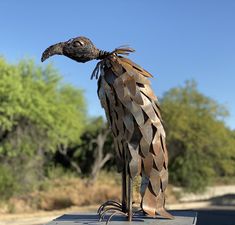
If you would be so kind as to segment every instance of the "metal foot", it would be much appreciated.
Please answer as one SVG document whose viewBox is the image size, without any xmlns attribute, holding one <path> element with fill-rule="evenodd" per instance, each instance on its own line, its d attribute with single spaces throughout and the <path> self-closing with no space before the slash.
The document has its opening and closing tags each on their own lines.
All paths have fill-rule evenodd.
<svg viewBox="0 0 235 225">
<path fill-rule="evenodd" d="M 126 217 L 128 216 L 127 212 L 123 210 L 122 204 L 118 202 L 111 200 L 109 200 L 101 205 L 97 211 L 97 212 L 99 216 L 99 221 L 101 222 L 108 213 L 111 213 L 108 217 L 106 221 L 106 224 L 108 224 L 110 220 L 111 220 L 114 215 L 119 214 L 124 215 Z"/>
<path fill-rule="evenodd" d="M 123 212 L 121 208 L 111 207 L 110 207 L 106 209 L 100 214 L 99 215 L 100 219 L 99 220 L 100 222 L 103 221 L 104 218 L 107 213 L 111 212 L 111 213 L 108 217 L 106 221 L 106 225 L 110 222 L 112 217 L 117 214 L 120 214 L 125 216 L 126 217 L 128 216 L 127 213 Z"/>
<path fill-rule="evenodd" d="M 120 209 L 122 209 L 122 207 L 121 203 L 111 200 L 108 201 L 104 203 L 98 208 L 97 212 L 99 215 L 102 214 L 103 210 L 104 212 L 106 208 L 111 208 L 109 207 Z"/>
<path fill-rule="evenodd" d="M 127 213 L 125 213 L 121 211 L 114 211 L 108 218 L 106 221 L 106 225 L 108 225 L 108 224 L 111 220 L 111 219 L 114 215 L 119 214 L 123 215 L 127 217 L 128 216 Z"/>
</svg>

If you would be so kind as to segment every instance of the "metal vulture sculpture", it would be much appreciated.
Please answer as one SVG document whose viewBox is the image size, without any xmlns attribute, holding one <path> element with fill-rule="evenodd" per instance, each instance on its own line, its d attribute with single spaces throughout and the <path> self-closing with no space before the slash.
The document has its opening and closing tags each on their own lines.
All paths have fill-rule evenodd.
<svg viewBox="0 0 235 225">
<path fill-rule="evenodd" d="M 119 171 L 122 173 L 122 202 L 108 201 L 99 208 L 98 213 L 102 219 L 107 212 L 113 212 L 111 216 L 117 213 L 125 214 L 130 222 L 133 216 L 132 203 L 132 191 L 133 180 L 137 175 L 141 175 L 141 183 L 140 187 L 141 203 L 140 207 L 144 213 L 154 217 L 157 214 L 164 218 L 172 218 L 174 217 L 165 210 L 165 192 L 168 181 L 168 155 L 165 140 L 165 133 L 162 123 L 158 101 L 151 88 L 149 79 L 152 75 L 130 60 L 122 56 L 135 51 L 131 48 L 125 47 L 116 48 L 113 52 L 108 52 L 97 49 L 89 39 L 85 37 L 78 37 L 48 47 L 43 53 L 41 60 L 43 61 L 54 55 L 64 55 L 78 62 L 86 62 L 95 59 L 100 60 L 97 65 L 92 74 L 91 79 L 95 77 L 98 81 L 98 94 L 101 104 L 105 111 L 107 119 L 114 137 Z"/>
</svg>

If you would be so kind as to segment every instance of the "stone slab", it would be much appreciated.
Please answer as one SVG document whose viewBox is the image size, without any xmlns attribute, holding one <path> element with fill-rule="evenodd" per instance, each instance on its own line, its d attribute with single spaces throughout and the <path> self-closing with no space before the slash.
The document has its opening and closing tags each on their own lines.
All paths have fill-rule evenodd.
<svg viewBox="0 0 235 225">
<path fill-rule="evenodd" d="M 138 214 L 133 217 L 133 221 L 132 222 L 128 222 L 124 216 L 120 215 L 114 215 L 109 223 L 111 225 L 133 225 L 135 224 L 140 225 L 144 224 L 149 225 L 196 225 L 197 217 L 197 212 L 191 211 L 183 211 L 177 210 L 179 211 L 170 211 L 171 214 L 176 218 L 172 220 L 160 218 L 161 217 L 154 218 L 146 216 L 141 215 L 143 214 Z M 44 225 L 89 225 L 87 224 L 96 225 L 105 225 L 107 216 L 103 222 L 99 222 L 98 219 L 98 215 L 94 213 L 74 213 L 72 214 L 65 214 L 61 216 L 46 224 Z"/>
</svg>

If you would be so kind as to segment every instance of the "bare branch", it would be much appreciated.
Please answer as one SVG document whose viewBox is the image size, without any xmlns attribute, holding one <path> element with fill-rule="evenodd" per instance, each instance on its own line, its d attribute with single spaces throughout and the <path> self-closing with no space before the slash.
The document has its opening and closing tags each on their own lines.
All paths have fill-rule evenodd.
<svg viewBox="0 0 235 225">
<path fill-rule="evenodd" d="M 81 174 L 81 169 L 76 161 L 75 161 L 70 157 L 68 156 L 67 152 L 67 148 L 65 148 L 61 145 L 58 145 L 58 151 L 64 156 L 67 161 L 69 161 L 69 162 L 74 169 L 75 169 L 78 174 Z"/>
</svg>

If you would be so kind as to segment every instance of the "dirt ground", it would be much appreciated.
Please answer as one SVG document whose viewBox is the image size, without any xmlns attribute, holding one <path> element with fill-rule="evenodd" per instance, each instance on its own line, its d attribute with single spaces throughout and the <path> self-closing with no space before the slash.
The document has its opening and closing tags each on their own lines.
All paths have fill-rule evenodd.
<svg viewBox="0 0 235 225">
<path fill-rule="evenodd" d="M 200 212 L 203 218 L 209 218 L 212 212 L 220 212 L 221 216 L 228 215 L 223 212 L 235 213 L 235 186 L 229 188 L 228 190 L 222 186 L 219 186 L 219 191 L 215 191 L 218 187 L 211 189 L 206 193 L 204 199 L 202 199 L 202 194 L 195 196 L 189 196 L 185 199 L 186 194 L 183 201 L 177 203 L 171 194 L 168 194 L 167 202 L 171 204 L 166 205 L 167 209 L 174 210 L 196 210 Z M 92 205 L 90 206 L 84 206 L 80 207 L 76 206 L 68 207 L 66 209 L 50 210 L 50 206 L 47 210 L 41 211 L 30 212 L 24 211 L 18 211 L 18 213 L 0 213 L 0 225 L 41 225 L 45 224 L 62 215 L 68 213 L 94 212 L 98 209 L 99 205 Z M 109 190 L 113 188 L 113 197 L 118 195 L 121 193 L 116 193 L 115 186 L 114 184 L 109 184 Z M 67 196 L 73 192 L 70 189 L 61 191 L 59 188 L 61 194 L 64 192 Z M 112 199 L 112 195 L 110 196 L 103 196 L 101 203 L 105 199 Z M 106 184 L 102 189 L 102 192 L 105 193 L 107 186 Z M 83 192 L 86 192 L 88 190 L 83 185 L 82 188 Z M 80 202 L 84 198 L 83 193 L 79 198 Z M 76 195 L 72 195 L 71 199 L 76 200 Z M 94 194 L 94 190 L 90 190 L 89 192 Z M 204 225 L 203 221 L 201 220 L 200 224 Z M 103 186 L 99 184 L 99 189 Z M 53 193 L 55 196 L 55 190 L 53 189 Z M 84 201 L 89 203 L 88 200 Z M 92 197 L 90 194 L 90 199 Z M 19 206 L 22 207 L 22 205 Z"/>
</svg>

